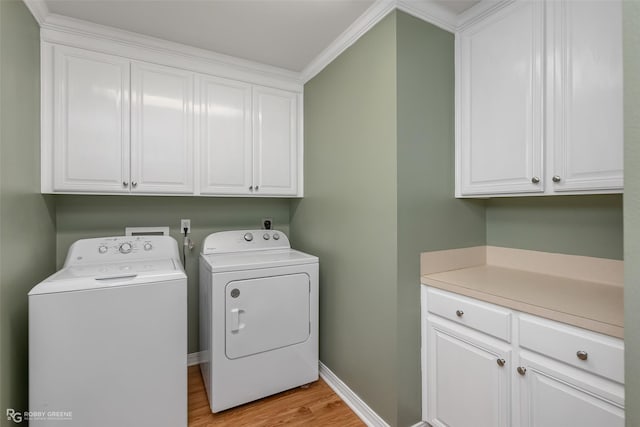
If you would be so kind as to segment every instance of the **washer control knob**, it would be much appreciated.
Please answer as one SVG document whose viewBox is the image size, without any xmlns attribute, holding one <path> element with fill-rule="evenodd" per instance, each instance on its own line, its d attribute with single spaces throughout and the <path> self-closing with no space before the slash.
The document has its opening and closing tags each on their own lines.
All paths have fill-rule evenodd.
<svg viewBox="0 0 640 427">
<path fill-rule="evenodd" d="M 123 254 L 127 254 L 131 252 L 132 250 L 132 246 L 130 243 L 126 242 L 124 243 L 122 243 L 119 247 L 119 252 Z"/>
<path fill-rule="evenodd" d="M 244 236 L 245 241 L 250 242 L 253 240 L 253 236 L 252 233 L 245 233 Z"/>
<path fill-rule="evenodd" d="M 151 243 L 147 242 L 146 242 L 143 247 L 145 251 L 148 251 L 152 249 L 153 247 Z"/>
<path fill-rule="evenodd" d="M 270 235 L 267 233 L 266 232 L 263 236 L 264 240 L 268 240 L 270 239 Z"/>
<path fill-rule="evenodd" d="M 279 240 L 280 238 L 279 234 L 278 233 L 274 233 L 273 235 L 273 239 L 275 240 Z"/>
<path fill-rule="evenodd" d="M 99 253 L 102 254 L 106 253 L 108 251 L 108 247 L 104 245 L 101 245 L 98 249 Z"/>
</svg>

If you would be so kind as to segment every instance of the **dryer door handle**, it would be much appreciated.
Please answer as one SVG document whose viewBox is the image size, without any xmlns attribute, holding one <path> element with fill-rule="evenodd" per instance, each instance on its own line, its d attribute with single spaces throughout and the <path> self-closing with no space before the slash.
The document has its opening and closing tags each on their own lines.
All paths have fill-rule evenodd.
<svg viewBox="0 0 640 427">
<path fill-rule="evenodd" d="M 244 328 L 245 325 L 240 322 L 240 314 L 245 311 L 244 310 L 239 308 L 235 308 L 231 310 L 232 315 L 231 324 L 231 332 L 239 332 L 240 329 Z"/>
</svg>

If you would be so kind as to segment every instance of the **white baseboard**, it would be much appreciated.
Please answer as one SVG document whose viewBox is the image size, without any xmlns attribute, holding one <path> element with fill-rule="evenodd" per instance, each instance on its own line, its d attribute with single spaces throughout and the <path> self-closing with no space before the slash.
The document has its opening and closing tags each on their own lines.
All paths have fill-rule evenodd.
<svg viewBox="0 0 640 427">
<path fill-rule="evenodd" d="M 409 427 L 431 427 L 429 426 L 431 425 L 424 421 L 421 421 L 417 423 Z"/>
<path fill-rule="evenodd" d="M 389 425 L 352 390 L 329 369 L 321 361 L 319 364 L 319 375 L 336 393 L 356 414 L 368 427 L 389 427 Z"/>
<path fill-rule="evenodd" d="M 187 366 L 192 366 L 200 364 L 202 360 L 201 353 L 202 352 L 195 352 L 193 353 L 189 353 L 187 359 Z"/>
</svg>

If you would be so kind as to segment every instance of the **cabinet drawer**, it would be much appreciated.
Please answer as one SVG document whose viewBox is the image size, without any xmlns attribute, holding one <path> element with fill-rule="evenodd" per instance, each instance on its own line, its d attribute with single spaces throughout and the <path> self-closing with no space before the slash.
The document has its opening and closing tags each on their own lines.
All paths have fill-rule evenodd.
<svg viewBox="0 0 640 427">
<path fill-rule="evenodd" d="M 521 347 L 531 350 L 592 373 L 624 384 L 624 345 L 622 340 L 547 320 L 532 317 L 525 315 L 519 315 L 519 339 Z"/>
<path fill-rule="evenodd" d="M 508 342 L 511 342 L 511 311 L 485 303 L 436 289 L 428 288 L 427 293 L 427 310 L 432 313 L 482 332 Z"/>
</svg>

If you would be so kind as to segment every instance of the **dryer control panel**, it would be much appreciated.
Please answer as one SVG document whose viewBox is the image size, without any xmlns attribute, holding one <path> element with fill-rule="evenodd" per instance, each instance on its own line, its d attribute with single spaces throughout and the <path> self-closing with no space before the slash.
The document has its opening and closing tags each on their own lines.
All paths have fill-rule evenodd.
<svg viewBox="0 0 640 427">
<path fill-rule="evenodd" d="M 261 250 L 290 249 L 290 243 L 286 234 L 278 230 L 235 230 L 215 233 L 208 235 L 203 245 L 202 253 L 205 255 L 211 254 Z"/>
<path fill-rule="evenodd" d="M 171 237 L 167 236 L 117 236 L 78 240 L 69 249 L 64 266 L 79 265 L 101 262 L 111 262 L 129 260 L 160 259 L 170 258 L 175 259 L 180 259 L 176 240 Z"/>
</svg>

